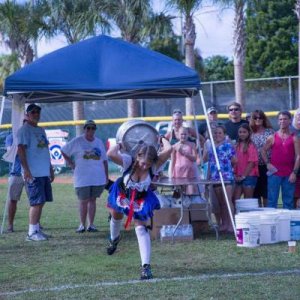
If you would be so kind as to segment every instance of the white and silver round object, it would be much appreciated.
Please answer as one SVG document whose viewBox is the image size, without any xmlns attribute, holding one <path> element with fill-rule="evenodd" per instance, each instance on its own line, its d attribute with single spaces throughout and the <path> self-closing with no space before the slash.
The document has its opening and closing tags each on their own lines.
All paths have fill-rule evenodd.
<svg viewBox="0 0 300 300">
<path fill-rule="evenodd" d="M 146 145 L 151 145 L 158 149 L 159 145 L 159 134 L 156 129 L 146 122 L 142 120 L 133 119 L 128 121 L 127 121 L 120 126 L 118 130 L 116 135 L 116 139 L 117 143 L 122 143 L 125 152 L 129 153 L 130 155 L 134 157 L 136 153 L 140 148 L 141 146 Z"/>
</svg>

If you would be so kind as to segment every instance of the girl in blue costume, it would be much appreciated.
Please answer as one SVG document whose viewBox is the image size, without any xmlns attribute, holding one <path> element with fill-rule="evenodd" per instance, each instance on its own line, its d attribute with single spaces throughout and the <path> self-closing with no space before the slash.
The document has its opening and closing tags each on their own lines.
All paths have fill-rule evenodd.
<svg viewBox="0 0 300 300">
<path fill-rule="evenodd" d="M 146 145 L 142 146 L 136 154 L 134 159 L 130 156 L 120 152 L 121 145 L 119 144 L 108 151 L 107 155 L 113 162 L 119 165 L 123 168 L 123 176 L 117 179 L 115 183 L 110 187 L 108 199 L 108 207 L 111 213 L 110 228 L 110 238 L 107 250 L 108 255 L 112 255 L 115 251 L 120 240 L 120 233 L 123 215 L 127 215 L 127 219 L 124 227 L 128 229 L 133 218 L 134 220 L 136 233 L 138 241 L 141 260 L 141 280 L 153 278 L 151 271 L 150 263 L 151 247 L 150 236 L 146 226 L 148 221 L 153 215 L 153 209 L 160 209 L 159 201 L 155 194 L 151 190 L 150 186 L 153 176 L 170 156 L 172 148 L 168 140 L 162 139 L 163 150 L 158 155 L 155 147 Z"/>
</svg>

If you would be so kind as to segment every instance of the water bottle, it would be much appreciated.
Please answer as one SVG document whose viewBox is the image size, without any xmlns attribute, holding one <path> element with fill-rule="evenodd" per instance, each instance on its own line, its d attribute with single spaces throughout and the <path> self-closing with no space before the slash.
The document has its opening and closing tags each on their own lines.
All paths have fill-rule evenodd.
<svg viewBox="0 0 300 300">
<path fill-rule="evenodd" d="M 166 236 L 166 229 L 165 225 L 163 225 L 160 231 L 160 235 L 162 239 L 163 238 Z"/>
</svg>

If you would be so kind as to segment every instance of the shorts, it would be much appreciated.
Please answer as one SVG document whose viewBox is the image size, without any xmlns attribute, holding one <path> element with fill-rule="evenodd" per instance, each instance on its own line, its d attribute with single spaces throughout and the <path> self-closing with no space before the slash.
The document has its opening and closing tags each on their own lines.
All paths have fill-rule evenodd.
<svg viewBox="0 0 300 300">
<path fill-rule="evenodd" d="M 245 179 L 241 181 L 235 182 L 236 186 L 239 186 L 251 188 L 255 188 L 256 186 L 257 180 L 257 176 L 246 176 L 246 178 Z"/>
<path fill-rule="evenodd" d="M 80 187 L 76 187 L 75 190 L 77 196 L 79 200 L 86 200 L 92 198 L 96 198 L 100 197 L 105 187 L 105 185 L 101 185 L 99 186 L 92 186 Z"/>
<path fill-rule="evenodd" d="M 11 201 L 11 200 L 15 201 L 19 201 L 21 197 L 22 192 L 24 185 L 24 181 L 22 176 L 18 176 L 11 175 L 8 179 L 8 200 Z"/>
<path fill-rule="evenodd" d="M 30 205 L 30 206 L 34 206 L 43 204 L 46 202 L 52 202 L 53 200 L 52 189 L 50 179 L 47 175 L 46 177 L 34 177 L 33 181 L 31 182 L 25 182 L 25 185 Z"/>
</svg>

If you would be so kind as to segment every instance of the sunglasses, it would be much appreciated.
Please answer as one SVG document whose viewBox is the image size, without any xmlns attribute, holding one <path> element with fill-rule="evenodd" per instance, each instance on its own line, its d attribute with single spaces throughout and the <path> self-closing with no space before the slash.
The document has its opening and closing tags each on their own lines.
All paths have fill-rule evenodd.
<svg viewBox="0 0 300 300">
<path fill-rule="evenodd" d="M 230 113 L 232 111 L 240 111 L 240 109 L 238 108 L 231 108 L 229 109 Z"/>
<path fill-rule="evenodd" d="M 96 130 L 96 127 L 94 126 L 87 126 L 86 129 L 89 130 Z"/>
<path fill-rule="evenodd" d="M 183 113 L 179 110 L 175 110 L 174 109 L 173 114 L 177 113 L 181 114 Z"/>
<path fill-rule="evenodd" d="M 40 110 L 34 110 L 32 111 L 28 112 L 31 114 L 40 114 Z"/>
<path fill-rule="evenodd" d="M 217 114 L 217 112 L 216 111 L 213 111 L 209 112 L 209 114 Z"/>
<path fill-rule="evenodd" d="M 261 117 L 253 117 L 253 120 L 263 120 L 263 118 Z"/>
</svg>

